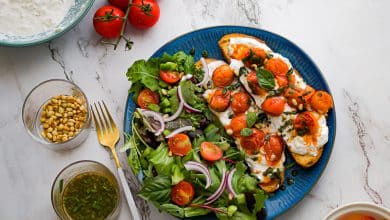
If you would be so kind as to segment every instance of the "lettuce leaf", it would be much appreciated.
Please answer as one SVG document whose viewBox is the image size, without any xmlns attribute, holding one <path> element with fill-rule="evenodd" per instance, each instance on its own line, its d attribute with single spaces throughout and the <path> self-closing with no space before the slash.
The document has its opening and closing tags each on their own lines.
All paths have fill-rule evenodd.
<svg viewBox="0 0 390 220">
<path fill-rule="evenodd" d="M 168 148 L 165 143 L 166 142 L 162 142 L 158 148 L 148 155 L 149 162 L 154 166 L 158 174 L 166 176 L 170 176 L 171 175 L 172 167 L 174 164 L 174 158 L 169 156 L 168 153 Z"/>
</svg>

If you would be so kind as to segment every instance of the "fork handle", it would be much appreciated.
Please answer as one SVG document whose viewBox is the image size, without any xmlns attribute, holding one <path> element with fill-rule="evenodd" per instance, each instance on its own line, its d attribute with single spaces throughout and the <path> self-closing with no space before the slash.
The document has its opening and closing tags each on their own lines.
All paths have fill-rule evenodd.
<svg viewBox="0 0 390 220">
<path fill-rule="evenodd" d="M 124 194 L 126 198 L 127 203 L 130 209 L 130 213 L 133 220 L 140 220 L 141 218 L 137 208 L 133 197 L 126 180 L 123 169 L 120 166 L 118 169 L 119 178 L 122 185 L 123 191 L 124 189 Z"/>
</svg>

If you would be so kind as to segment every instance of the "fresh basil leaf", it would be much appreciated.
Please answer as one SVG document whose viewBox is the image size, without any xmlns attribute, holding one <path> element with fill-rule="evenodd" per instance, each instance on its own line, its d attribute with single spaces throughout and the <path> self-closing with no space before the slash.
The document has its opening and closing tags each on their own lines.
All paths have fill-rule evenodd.
<svg viewBox="0 0 390 220">
<path fill-rule="evenodd" d="M 273 74 L 269 71 L 261 68 L 257 68 L 256 72 L 257 80 L 258 78 L 258 83 L 260 86 L 261 87 L 267 90 L 272 90 L 275 86 L 275 80 Z"/>
<path fill-rule="evenodd" d="M 176 185 L 177 184 L 184 179 L 184 175 L 181 170 L 181 169 L 178 165 L 174 164 L 172 167 L 172 172 L 171 179 L 172 185 Z"/>
<path fill-rule="evenodd" d="M 243 128 L 240 132 L 241 135 L 244 136 L 251 136 L 253 132 L 252 129 L 248 128 Z"/>
<path fill-rule="evenodd" d="M 211 212 L 210 211 L 210 210 L 198 207 L 185 207 L 184 210 L 184 216 L 188 218 L 192 217 L 205 215 Z"/>
<path fill-rule="evenodd" d="M 166 203 L 170 201 L 171 187 L 171 182 L 169 177 L 167 176 L 163 176 L 157 175 L 159 176 L 145 178 L 142 189 L 141 190 L 138 194 L 143 199 L 159 203 Z"/>
<path fill-rule="evenodd" d="M 168 153 L 168 147 L 163 143 L 165 142 L 161 143 L 159 147 L 151 153 L 148 156 L 149 162 L 153 164 L 158 174 L 161 174 L 166 176 L 170 176 L 171 174 L 172 167 L 174 163 L 174 158 L 169 156 Z"/>
<path fill-rule="evenodd" d="M 248 112 L 246 116 L 247 126 L 249 128 L 250 128 L 256 123 L 257 119 L 257 114 L 254 112 Z"/>
<path fill-rule="evenodd" d="M 164 211 L 172 215 L 180 218 L 184 218 L 184 209 L 176 205 L 169 203 L 165 204 L 160 205 L 159 209 L 162 211 Z"/>
</svg>

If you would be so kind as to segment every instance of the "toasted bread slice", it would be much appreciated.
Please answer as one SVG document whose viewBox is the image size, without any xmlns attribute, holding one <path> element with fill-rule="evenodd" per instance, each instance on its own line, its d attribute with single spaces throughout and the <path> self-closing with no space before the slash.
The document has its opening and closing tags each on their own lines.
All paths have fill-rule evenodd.
<svg viewBox="0 0 390 220">
<path fill-rule="evenodd" d="M 318 149 L 318 152 L 316 156 L 308 155 L 310 154 L 303 155 L 297 154 L 290 151 L 291 154 L 296 163 L 301 166 L 305 168 L 308 168 L 312 166 L 317 163 L 320 158 L 321 158 L 323 151 L 323 147 L 322 147 Z"/>
<path fill-rule="evenodd" d="M 275 191 L 283 184 L 284 180 L 284 171 L 280 173 L 280 175 L 281 179 L 276 179 L 269 181 L 271 182 L 265 183 L 260 183 L 259 185 L 265 192 L 270 193 Z"/>
<path fill-rule="evenodd" d="M 230 63 L 231 61 L 231 59 L 229 55 L 229 45 L 230 39 L 236 37 L 240 37 L 251 38 L 261 43 L 265 43 L 264 41 L 260 39 L 253 36 L 251 36 L 239 33 L 231 33 L 233 34 L 228 34 L 223 36 L 218 42 L 218 44 L 226 61 Z"/>
</svg>

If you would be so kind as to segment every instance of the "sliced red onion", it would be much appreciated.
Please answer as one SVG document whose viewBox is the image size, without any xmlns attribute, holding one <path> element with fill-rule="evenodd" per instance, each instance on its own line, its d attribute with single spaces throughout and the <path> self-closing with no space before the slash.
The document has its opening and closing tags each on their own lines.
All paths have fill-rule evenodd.
<svg viewBox="0 0 390 220">
<path fill-rule="evenodd" d="M 233 176 L 236 170 L 236 168 L 232 169 L 229 173 L 229 174 L 227 178 L 227 188 L 229 192 L 229 193 L 233 195 L 234 198 L 235 196 L 236 198 L 237 194 L 234 190 L 233 185 L 232 187 L 232 182 Z"/>
<path fill-rule="evenodd" d="M 206 184 L 205 188 L 207 189 L 211 184 L 212 183 L 211 176 L 211 175 L 207 167 L 203 164 L 198 162 L 193 161 L 189 161 L 185 163 L 184 166 L 187 170 L 190 170 L 197 171 L 205 175 L 206 179 Z"/>
<path fill-rule="evenodd" d="M 181 133 L 181 132 L 193 130 L 193 127 L 191 126 L 186 126 L 179 128 L 173 131 L 168 135 L 164 138 L 170 138 L 177 134 Z"/>
<path fill-rule="evenodd" d="M 208 66 L 205 59 L 202 57 L 200 60 L 202 64 L 202 68 L 204 72 L 204 76 L 202 80 L 202 81 L 195 85 L 200 86 L 201 86 L 205 84 L 205 82 L 206 84 L 209 78 L 209 71 Z"/>
<path fill-rule="evenodd" d="M 216 191 L 210 196 L 205 200 L 208 201 L 204 204 L 206 205 L 210 204 L 217 200 L 223 193 L 226 187 L 227 177 L 227 173 L 225 169 L 223 169 L 221 181 L 220 185 Z"/>
<path fill-rule="evenodd" d="M 161 114 L 160 113 L 149 110 L 142 109 L 141 111 L 143 115 L 147 117 L 151 117 L 160 123 L 160 128 L 155 131 L 155 135 L 157 136 L 161 134 L 164 130 L 165 129 L 165 125 L 164 120 Z"/>
<path fill-rule="evenodd" d="M 197 109 L 196 109 L 192 107 L 187 103 L 186 102 L 183 97 L 181 89 L 181 86 L 178 86 L 177 88 L 179 100 L 183 103 L 184 107 L 185 108 L 191 112 L 197 113 L 201 113 L 201 110 Z"/>
<path fill-rule="evenodd" d="M 177 110 L 174 114 L 167 118 L 164 118 L 164 121 L 167 122 L 175 120 L 181 113 L 183 109 L 183 105 L 184 106 L 182 101 L 179 100 L 179 106 Z"/>
</svg>

